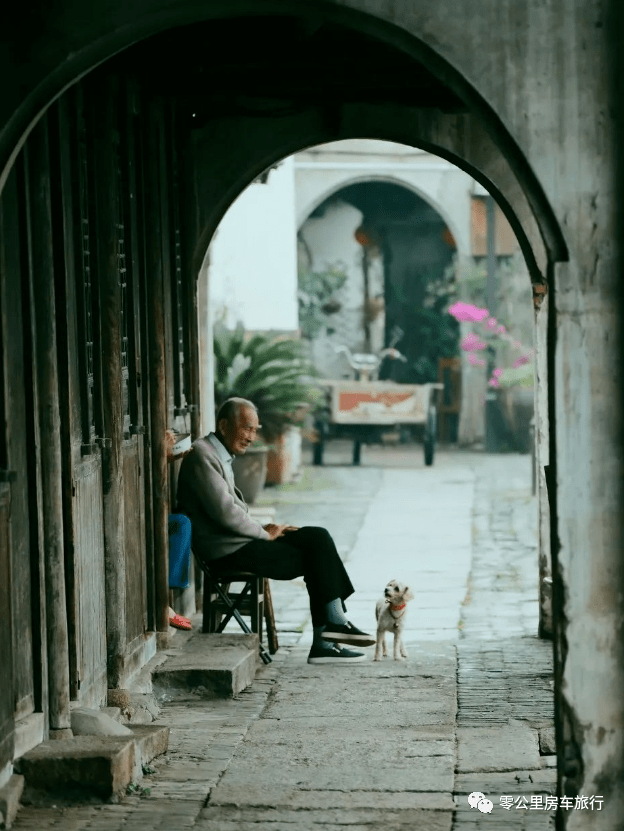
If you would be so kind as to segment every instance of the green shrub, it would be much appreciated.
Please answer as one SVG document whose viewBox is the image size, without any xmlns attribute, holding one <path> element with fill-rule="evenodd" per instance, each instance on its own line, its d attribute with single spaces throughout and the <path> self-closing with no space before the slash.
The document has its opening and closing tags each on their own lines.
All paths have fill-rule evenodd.
<svg viewBox="0 0 624 831">
<path fill-rule="evenodd" d="M 318 393 L 311 383 L 311 379 L 315 372 L 304 352 L 301 341 L 293 339 L 280 339 L 268 334 L 257 334 L 246 339 L 244 328 L 240 325 L 233 331 L 218 323 L 214 333 L 215 404 L 217 408 L 229 397 L 238 396 L 251 400 L 257 407 L 263 436 L 269 443 L 280 435 L 288 425 L 301 423 L 306 411 L 315 401 Z"/>
</svg>

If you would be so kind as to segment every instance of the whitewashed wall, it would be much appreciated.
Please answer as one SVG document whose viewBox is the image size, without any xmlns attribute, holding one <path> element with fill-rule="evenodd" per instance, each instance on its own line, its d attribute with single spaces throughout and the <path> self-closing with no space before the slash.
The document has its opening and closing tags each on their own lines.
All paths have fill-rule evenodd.
<svg viewBox="0 0 624 831">
<path fill-rule="evenodd" d="M 362 265 L 363 250 L 354 235 L 363 218 L 361 211 L 346 202 L 338 202 L 329 205 L 323 216 L 310 218 L 302 224 L 299 234 L 307 254 L 311 255 L 311 261 L 306 264 L 312 271 L 323 271 L 334 267 L 343 271 L 347 277 L 345 284 L 334 296 L 341 302 L 340 311 L 326 317 L 326 324 L 336 331 L 328 335 L 324 329 L 311 343 L 311 356 L 315 366 L 323 375 L 330 378 L 353 377 L 353 372 L 344 353 L 336 353 L 335 347 L 345 345 L 353 352 L 364 352 L 364 328 L 363 324 L 364 276 Z M 371 260 L 369 267 L 369 296 L 383 295 L 384 281 L 382 258 L 378 256 Z M 383 346 L 383 315 L 371 325 L 371 348 L 378 352 Z"/>
<path fill-rule="evenodd" d="M 209 269 L 210 303 L 213 320 L 222 318 L 227 325 L 234 327 L 240 320 L 247 330 L 275 329 L 289 331 L 298 329 L 296 232 L 293 160 L 292 156 L 281 163 L 277 169 L 271 171 L 265 184 L 252 183 L 230 207 L 221 222 L 209 250 L 210 264 Z"/>
<path fill-rule="evenodd" d="M 391 182 L 407 187 L 435 208 L 445 221 L 455 239 L 459 257 L 469 256 L 471 250 L 470 235 L 470 198 L 474 180 L 463 171 L 444 160 L 419 149 L 384 141 L 356 139 L 325 144 L 296 154 L 295 163 L 297 226 L 301 226 L 313 210 L 329 196 L 348 184 L 373 180 Z"/>
</svg>

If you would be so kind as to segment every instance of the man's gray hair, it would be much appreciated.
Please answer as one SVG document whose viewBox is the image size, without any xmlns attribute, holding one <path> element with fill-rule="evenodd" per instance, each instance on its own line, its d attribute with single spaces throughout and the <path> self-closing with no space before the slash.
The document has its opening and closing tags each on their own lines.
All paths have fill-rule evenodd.
<svg viewBox="0 0 624 831">
<path fill-rule="evenodd" d="M 240 410 L 244 407 L 250 408 L 257 413 L 258 411 L 254 403 L 246 399 L 238 397 L 233 397 L 228 399 L 220 406 L 216 416 L 216 422 L 218 426 L 219 421 L 225 419 L 229 424 L 238 417 Z"/>
</svg>

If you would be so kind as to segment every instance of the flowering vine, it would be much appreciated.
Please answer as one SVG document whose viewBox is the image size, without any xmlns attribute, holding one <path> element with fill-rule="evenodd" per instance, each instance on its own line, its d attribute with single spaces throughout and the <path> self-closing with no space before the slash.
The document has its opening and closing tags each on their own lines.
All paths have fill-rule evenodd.
<svg viewBox="0 0 624 831">
<path fill-rule="evenodd" d="M 486 366 L 486 360 L 478 354 L 499 340 L 503 342 L 520 354 L 512 361 L 510 368 L 495 367 L 488 381 L 490 387 L 497 388 L 502 385 L 509 386 L 526 380 L 527 373 L 513 372 L 524 366 L 528 369 L 533 360 L 534 350 L 525 346 L 519 341 L 509 334 L 505 326 L 492 316 L 487 308 L 482 308 L 458 300 L 447 311 L 458 321 L 469 322 L 478 326 L 478 331 L 469 332 L 462 340 L 460 345 L 463 350 L 468 353 L 468 362 L 473 366 Z"/>
</svg>

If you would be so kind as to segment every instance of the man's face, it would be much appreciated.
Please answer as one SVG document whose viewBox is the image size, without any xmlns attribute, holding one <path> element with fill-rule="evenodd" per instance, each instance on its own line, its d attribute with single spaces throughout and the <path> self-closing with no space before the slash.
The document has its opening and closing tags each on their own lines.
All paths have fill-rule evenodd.
<svg viewBox="0 0 624 831">
<path fill-rule="evenodd" d="M 248 407 L 241 407 L 235 419 L 229 420 L 223 419 L 219 421 L 218 430 L 228 451 L 234 455 L 243 455 L 256 438 L 259 423 L 257 413 L 252 409 Z"/>
</svg>

